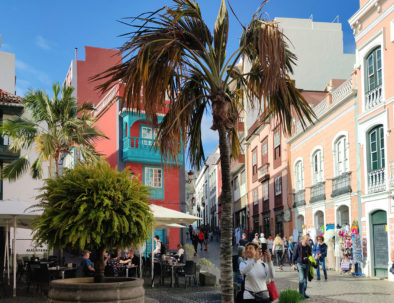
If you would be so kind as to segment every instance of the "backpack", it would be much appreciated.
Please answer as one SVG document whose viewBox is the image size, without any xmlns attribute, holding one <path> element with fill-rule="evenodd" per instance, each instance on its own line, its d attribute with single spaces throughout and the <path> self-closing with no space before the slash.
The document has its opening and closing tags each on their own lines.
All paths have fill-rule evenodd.
<svg viewBox="0 0 394 303">
<path fill-rule="evenodd" d="M 165 255 L 167 250 L 166 245 L 162 242 L 161 241 L 160 253 L 161 255 Z"/>
<path fill-rule="evenodd" d="M 199 240 L 202 240 L 200 241 L 204 240 L 204 233 L 200 232 L 198 236 Z"/>
</svg>

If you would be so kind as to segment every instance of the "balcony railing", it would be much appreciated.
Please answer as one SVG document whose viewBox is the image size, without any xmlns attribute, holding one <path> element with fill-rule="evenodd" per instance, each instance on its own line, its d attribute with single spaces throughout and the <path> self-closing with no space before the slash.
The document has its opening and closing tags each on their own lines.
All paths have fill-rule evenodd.
<svg viewBox="0 0 394 303">
<path fill-rule="evenodd" d="M 380 86 L 372 90 L 366 94 L 365 99 L 366 104 L 365 105 L 365 109 L 368 110 L 381 104 L 382 100 L 382 86 Z"/>
<path fill-rule="evenodd" d="M 326 199 L 325 190 L 325 182 L 321 182 L 316 184 L 311 187 L 311 194 L 310 203 L 311 203 L 324 200 Z"/>
<path fill-rule="evenodd" d="M 294 203 L 293 207 L 296 208 L 294 207 L 304 206 L 305 204 L 305 189 L 301 189 L 303 190 L 298 190 L 298 191 L 294 193 Z"/>
<path fill-rule="evenodd" d="M 261 182 L 269 178 L 269 163 L 266 163 L 264 164 L 258 168 L 258 178 L 260 182 Z"/>
<path fill-rule="evenodd" d="M 368 173 L 368 193 L 373 193 L 385 191 L 386 187 L 385 169 L 383 168 L 384 169 L 375 170 L 371 172 Z"/>
<path fill-rule="evenodd" d="M 332 179 L 332 192 L 331 197 L 333 197 L 352 192 L 350 180 L 351 173 L 350 172 L 346 172 Z"/>
<path fill-rule="evenodd" d="M 394 161 L 391 161 L 389 166 L 390 172 L 390 187 L 394 187 Z"/>
<path fill-rule="evenodd" d="M 137 162 L 151 164 L 162 164 L 162 158 L 158 149 L 155 151 L 154 143 L 155 139 L 148 139 L 137 137 L 123 137 L 123 160 L 126 162 Z M 178 164 L 183 164 L 183 153 L 181 152 L 178 157 Z M 177 164 L 172 159 L 171 161 L 166 161 L 166 163 Z"/>
</svg>

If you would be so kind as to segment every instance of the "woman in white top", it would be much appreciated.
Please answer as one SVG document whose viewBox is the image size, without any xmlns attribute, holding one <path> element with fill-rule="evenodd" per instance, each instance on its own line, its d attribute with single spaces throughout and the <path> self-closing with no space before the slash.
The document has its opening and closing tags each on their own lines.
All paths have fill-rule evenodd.
<svg viewBox="0 0 394 303">
<path fill-rule="evenodd" d="M 269 294 L 267 287 L 267 279 L 274 279 L 274 267 L 271 260 L 271 254 L 267 249 L 262 256 L 258 254 L 258 245 L 254 243 L 248 243 L 245 248 L 245 256 L 246 260 L 240 263 L 240 271 L 243 276 L 245 276 L 245 290 L 243 294 L 244 302 L 265 303 L 270 303 Z M 262 262 L 265 256 L 266 263 Z"/>
<path fill-rule="evenodd" d="M 263 232 L 262 234 L 261 232 L 260 236 L 260 240 L 259 238 L 260 242 L 261 243 L 263 243 L 261 244 L 266 243 L 266 240 Z"/>
</svg>

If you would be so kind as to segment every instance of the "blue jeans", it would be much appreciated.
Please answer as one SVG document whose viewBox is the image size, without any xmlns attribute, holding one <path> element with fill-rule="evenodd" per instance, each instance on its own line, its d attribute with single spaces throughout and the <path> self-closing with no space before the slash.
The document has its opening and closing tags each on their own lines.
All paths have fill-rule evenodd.
<svg viewBox="0 0 394 303">
<path fill-rule="evenodd" d="M 303 296 L 305 296 L 306 293 L 308 277 L 309 266 L 310 265 L 297 263 L 298 274 L 299 278 L 299 293 Z"/>
<path fill-rule="evenodd" d="M 317 275 L 317 279 L 320 279 L 320 267 L 319 265 L 321 264 L 325 279 L 327 279 L 327 273 L 325 265 L 325 259 L 324 257 L 321 261 L 317 260 L 317 271 L 316 269 Z"/>
</svg>

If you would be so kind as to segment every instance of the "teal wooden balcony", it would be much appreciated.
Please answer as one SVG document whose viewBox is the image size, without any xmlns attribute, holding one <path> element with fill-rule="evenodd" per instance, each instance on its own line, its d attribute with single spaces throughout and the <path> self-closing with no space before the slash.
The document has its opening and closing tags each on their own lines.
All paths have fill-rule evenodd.
<svg viewBox="0 0 394 303">
<path fill-rule="evenodd" d="M 141 164 L 170 165 L 179 166 L 183 165 L 183 150 L 179 153 L 177 161 L 173 160 L 168 160 L 164 161 L 158 149 L 156 151 L 154 146 L 155 138 L 155 131 L 151 128 L 149 130 L 149 123 L 146 119 L 145 114 L 138 114 L 131 112 L 123 112 L 121 115 L 123 119 L 123 129 L 122 133 L 123 147 L 123 161 L 128 162 L 143 163 Z M 158 116 L 159 124 L 162 120 L 162 116 Z"/>
<path fill-rule="evenodd" d="M 135 162 L 149 164 L 156 164 L 161 165 L 163 160 L 158 149 L 155 151 L 154 143 L 155 139 L 149 139 L 137 137 L 123 137 L 123 162 Z M 180 153 L 178 157 L 178 161 L 170 160 L 172 161 L 166 160 L 163 164 L 178 165 L 183 165 L 183 153 Z"/>
</svg>

